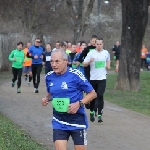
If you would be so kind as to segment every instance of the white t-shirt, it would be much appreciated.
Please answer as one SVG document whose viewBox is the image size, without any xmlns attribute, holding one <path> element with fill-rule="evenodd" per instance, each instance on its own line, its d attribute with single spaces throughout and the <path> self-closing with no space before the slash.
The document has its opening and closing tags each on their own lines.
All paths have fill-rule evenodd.
<svg viewBox="0 0 150 150">
<path fill-rule="evenodd" d="M 98 52 L 97 50 L 93 50 L 88 53 L 84 60 L 84 62 L 90 62 L 91 58 L 94 58 L 94 61 L 90 63 L 90 80 L 101 80 L 106 79 L 107 70 L 106 69 L 106 62 L 109 61 L 110 61 L 110 55 L 108 51 L 103 49 L 102 51 Z"/>
</svg>

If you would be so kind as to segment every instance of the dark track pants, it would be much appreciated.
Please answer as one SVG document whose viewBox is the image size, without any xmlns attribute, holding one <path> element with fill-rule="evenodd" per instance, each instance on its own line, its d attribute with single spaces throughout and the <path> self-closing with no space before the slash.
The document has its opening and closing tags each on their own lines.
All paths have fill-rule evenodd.
<svg viewBox="0 0 150 150">
<path fill-rule="evenodd" d="M 94 89 L 97 94 L 97 98 L 90 102 L 90 111 L 94 111 L 95 109 L 95 107 L 98 108 L 98 115 L 102 115 L 103 108 L 104 106 L 104 102 L 103 95 L 105 91 L 106 85 L 106 79 L 102 80 L 91 80 L 90 82 Z M 95 105 L 96 102 L 96 106 Z"/>
<path fill-rule="evenodd" d="M 38 89 L 40 81 L 40 74 L 42 70 L 42 64 L 32 64 L 32 76 L 34 88 L 37 88 Z M 37 76 L 37 80 L 36 78 Z"/>
<path fill-rule="evenodd" d="M 13 78 L 12 81 L 14 84 L 17 79 L 18 79 L 17 86 L 17 88 L 20 88 L 21 86 L 21 80 L 22 72 L 22 68 L 18 68 L 20 69 L 12 67 Z"/>
</svg>

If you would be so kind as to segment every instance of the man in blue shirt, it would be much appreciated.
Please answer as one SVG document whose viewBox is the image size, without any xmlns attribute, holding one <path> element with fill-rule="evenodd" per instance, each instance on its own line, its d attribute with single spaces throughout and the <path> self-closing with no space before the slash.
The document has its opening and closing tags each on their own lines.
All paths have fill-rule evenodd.
<svg viewBox="0 0 150 150">
<path fill-rule="evenodd" d="M 55 145 L 56 149 L 62 150 L 66 150 L 67 148 L 67 141 L 69 140 L 69 136 L 71 135 L 74 142 L 75 148 L 75 150 L 85 150 L 86 148 L 87 143 L 86 136 L 86 129 L 88 128 L 87 117 L 85 113 L 84 106 L 84 104 L 86 104 L 93 100 L 95 97 L 96 99 L 96 94 L 91 85 L 80 71 L 76 69 L 73 69 L 69 67 L 67 67 L 68 61 L 68 57 L 65 51 L 60 49 L 53 52 L 52 51 L 51 60 L 51 64 L 53 71 L 49 72 L 46 76 L 46 80 L 47 94 L 45 98 L 42 98 L 42 105 L 45 106 L 48 104 L 49 99 L 52 99 L 53 113 L 52 125 L 53 127 L 53 138 Z M 83 91 L 87 93 L 87 94 L 84 98 L 83 94 Z"/>
<path fill-rule="evenodd" d="M 32 58 L 32 68 L 33 84 L 35 89 L 35 93 L 38 93 L 39 92 L 38 89 L 40 81 L 40 74 L 42 69 L 43 55 L 43 48 L 39 45 L 41 44 L 41 40 L 38 38 L 35 39 L 35 44 L 31 46 L 30 47 L 28 51 L 27 56 L 28 58 Z M 37 75 L 37 80 L 36 78 Z"/>
</svg>

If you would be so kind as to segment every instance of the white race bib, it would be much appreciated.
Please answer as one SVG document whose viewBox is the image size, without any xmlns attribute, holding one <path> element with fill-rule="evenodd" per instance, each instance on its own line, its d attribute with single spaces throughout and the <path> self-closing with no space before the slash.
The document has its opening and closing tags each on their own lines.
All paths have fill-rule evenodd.
<svg viewBox="0 0 150 150">
<path fill-rule="evenodd" d="M 51 60 L 51 56 L 46 56 L 46 61 L 50 61 Z"/>
</svg>

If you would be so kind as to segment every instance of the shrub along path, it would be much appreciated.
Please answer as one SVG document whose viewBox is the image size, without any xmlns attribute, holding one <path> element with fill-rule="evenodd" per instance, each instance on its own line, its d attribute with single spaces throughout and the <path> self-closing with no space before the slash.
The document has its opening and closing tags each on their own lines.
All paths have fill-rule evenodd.
<svg viewBox="0 0 150 150">
<path fill-rule="evenodd" d="M 88 137 L 88 150 L 131 150 L 150 150 L 149 140 L 150 142 L 150 117 L 122 108 L 118 106 L 105 101 L 105 105 L 103 118 L 104 122 L 98 124 L 96 120 L 94 123 L 89 122 Z M 42 143 L 50 149 L 54 149 L 53 145 L 52 134 L 51 122 L 52 114 L 52 108 L 50 104 L 44 108 L 41 104 L 41 98 L 45 95 L 46 91 L 44 80 L 44 75 L 41 76 L 41 81 L 39 89 L 40 93 L 36 94 L 33 91 L 33 87 L 28 87 L 26 82 L 23 80 L 21 91 L 22 91 L 21 95 L 16 93 L 16 85 L 13 89 L 10 82 L 3 83 L 0 87 L 0 111 L 14 122 L 20 126 L 31 136 L 40 143 Z M 71 138 L 68 145 L 68 150 L 73 150 L 73 144 Z M 89 110 L 86 111 L 89 117 Z"/>
</svg>

